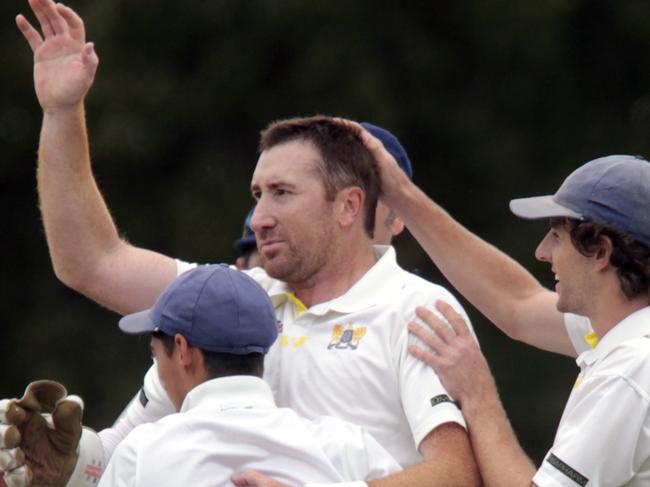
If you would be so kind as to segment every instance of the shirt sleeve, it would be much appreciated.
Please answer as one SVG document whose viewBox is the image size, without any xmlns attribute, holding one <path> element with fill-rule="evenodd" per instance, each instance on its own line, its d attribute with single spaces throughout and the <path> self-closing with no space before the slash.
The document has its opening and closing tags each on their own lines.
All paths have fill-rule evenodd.
<svg viewBox="0 0 650 487">
<path fill-rule="evenodd" d="M 137 484 L 137 455 L 138 431 L 136 429 L 123 441 L 116 448 L 100 480 L 98 487 L 135 487 Z"/>
<path fill-rule="evenodd" d="M 167 415 L 176 412 L 172 403 L 159 380 L 155 362 L 145 374 L 142 388 L 130 402 L 112 427 L 102 430 L 99 434 L 105 453 L 105 458 L 108 460 L 119 443 L 138 425 L 154 422 Z"/>
<path fill-rule="evenodd" d="M 177 276 L 179 276 L 183 273 L 198 266 L 199 265 L 195 263 L 191 263 L 178 259 L 176 259 Z"/>
<path fill-rule="evenodd" d="M 323 451 L 335 468 L 346 482 L 333 484 L 334 485 L 349 487 L 366 485 L 361 480 L 367 481 L 383 477 L 402 470 L 401 466 L 386 449 L 379 444 L 375 438 L 362 427 L 332 417 L 324 416 L 312 420 L 309 424 L 311 433 L 318 441 Z M 330 484 L 307 484 L 313 487 L 323 487 Z"/>
<path fill-rule="evenodd" d="M 398 350 L 399 356 L 399 377 L 401 401 L 417 447 L 428 434 L 441 424 L 452 422 L 459 424 L 466 429 L 466 423 L 457 404 L 444 387 L 434 370 L 426 364 L 412 356 L 408 351 L 408 345 L 415 344 L 426 347 L 418 338 L 409 334 L 405 324 L 412 320 L 420 321 L 415 316 L 415 307 L 421 305 L 427 305 L 436 315 L 441 316 L 439 312 L 432 307 L 437 299 L 443 300 L 452 306 L 466 321 L 471 330 L 469 319 L 457 300 L 449 293 L 444 294 L 440 292 L 435 296 L 426 297 L 422 295 L 410 304 L 410 311 L 404 324 Z"/>
<path fill-rule="evenodd" d="M 573 393 L 570 399 L 571 410 L 563 417 L 553 445 L 533 479 L 536 485 L 542 487 L 561 486 L 572 487 L 590 485 L 626 485 L 648 458 L 650 451 L 647 438 L 648 425 L 648 396 L 632 377 L 599 375 L 585 379 Z"/>
</svg>

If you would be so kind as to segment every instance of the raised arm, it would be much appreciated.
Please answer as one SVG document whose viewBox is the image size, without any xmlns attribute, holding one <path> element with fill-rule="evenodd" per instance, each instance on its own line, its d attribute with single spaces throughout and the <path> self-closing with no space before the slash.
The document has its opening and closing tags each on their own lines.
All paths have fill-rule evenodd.
<svg viewBox="0 0 650 487">
<path fill-rule="evenodd" d="M 565 328 L 562 314 L 556 310 L 556 295 L 542 286 L 526 269 L 498 249 L 467 230 L 409 180 L 399 168 L 394 160 L 379 141 L 364 130 L 363 137 L 366 145 L 378 161 L 382 184 L 382 200 L 394 210 L 440 270 L 457 290 L 499 328 L 511 337 L 539 348 L 575 357 L 575 352 Z"/>
<path fill-rule="evenodd" d="M 34 80 L 37 97 L 44 113 L 38 156 L 38 186 L 42 216 L 55 273 L 64 283 L 94 300 L 122 314 L 148 308 L 176 274 L 176 266 L 173 259 L 157 253 L 134 247 L 120 238 L 115 224 L 95 181 L 91 165 L 84 109 L 84 99 L 93 82 L 99 61 L 92 44 L 86 41 L 83 21 L 72 9 L 49 0 L 28 0 L 40 26 L 40 33 L 20 14 L 15 20 L 34 53 Z"/>
</svg>

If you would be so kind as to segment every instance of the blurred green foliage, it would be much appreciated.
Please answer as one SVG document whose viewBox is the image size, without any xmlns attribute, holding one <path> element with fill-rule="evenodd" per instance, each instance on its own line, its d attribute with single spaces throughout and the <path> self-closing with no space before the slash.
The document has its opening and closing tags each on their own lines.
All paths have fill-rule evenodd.
<svg viewBox="0 0 650 487">
<path fill-rule="evenodd" d="M 506 210 L 509 198 L 552 192 L 571 170 L 587 160 L 610 153 L 650 154 L 650 28 L 650 3 L 642 0 L 549 0 L 541 3 L 488 0 L 480 2 L 239 0 L 133 1 L 121 0 L 70 0 L 69 4 L 83 15 L 101 60 L 97 81 L 88 99 L 88 120 L 96 175 L 122 232 L 133 243 L 186 259 L 203 262 L 234 261 L 233 244 L 251 202 L 248 185 L 256 159 L 257 133 L 270 121 L 297 115 L 332 114 L 383 125 L 399 136 L 414 162 L 416 182 L 469 228 L 518 259 L 546 284 L 552 284 L 548 267 L 534 262 L 533 249 L 545 230 L 543 224 L 518 221 Z M 65 288 L 53 275 L 37 206 L 34 171 L 41 114 L 32 89 L 30 51 L 12 21 L 17 12 L 28 12 L 26 1 L 11 0 L 0 3 L 0 56 L 3 68 L 0 78 L 0 201 L 2 209 L 0 301 L 2 322 L 0 397 L 18 396 L 29 379 L 56 378 L 87 400 L 87 423 L 97 428 L 108 426 L 139 387 L 149 360 L 147 340 L 124 336 L 116 329 L 117 316 Z M 577 370 L 572 361 L 514 343 L 492 328 L 478 312 L 467 306 L 496 377 L 507 409 L 525 449 L 539 462 L 550 443 Z M 401 264 L 427 278 L 445 281 L 410 236 L 396 241 Z"/>
</svg>

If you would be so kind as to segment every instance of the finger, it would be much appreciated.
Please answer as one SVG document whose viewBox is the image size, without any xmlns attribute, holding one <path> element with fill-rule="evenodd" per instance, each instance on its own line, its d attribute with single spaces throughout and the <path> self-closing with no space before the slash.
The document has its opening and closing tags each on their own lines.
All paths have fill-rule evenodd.
<svg viewBox="0 0 650 487">
<path fill-rule="evenodd" d="M 425 363 L 436 370 L 439 365 L 439 360 L 438 356 L 430 351 L 416 345 L 412 345 L 408 347 L 409 353 L 417 359 Z"/>
<path fill-rule="evenodd" d="M 18 446 L 20 442 L 21 438 L 20 431 L 15 426 L 11 425 L 0 425 L 0 448 L 14 448 Z"/>
<path fill-rule="evenodd" d="M 52 422 L 57 435 L 50 435 L 51 440 L 60 451 L 67 452 L 75 451 L 81 435 L 82 425 L 83 406 L 81 400 L 78 396 L 70 396 L 59 401 L 52 415 Z"/>
<path fill-rule="evenodd" d="M 41 412 L 52 412 L 58 401 L 66 396 L 67 392 L 64 386 L 57 382 L 49 380 L 40 380 L 32 382 L 28 385 L 22 398 L 17 401 L 18 405 L 30 411 Z"/>
<path fill-rule="evenodd" d="M 257 487 L 283 487 L 285 485 L 265 475 L 253 470 L 249 470 L 241 473 L 233 475 L 231 479 L 234 484 L 238 486 Z"/>
<path fill-rule="evenodd" d="M 61 3 L 57 3 L 56 6 L 57 11 L 67 24 L 71 37 L 80 42 L 85 42 L 85 27 L 83 21 L 75 11 Z"/>
<path fill-rule="evenodd" d="M 86 43 L 82 51 L 82 61 L 84 65 L 85 69 L 89 70 L 94 74 L 99 63 L 99 59 L 94 49 L 94 43 Z"/>
<path fill-rule="evenodd" d="M 42 16 L 49 24 L 49 26 L 52 31 L 53 35 L 63 35 L 69 32 L 68 25 L 57 9 L 56 3 L 51 0 L 38 0 L 38 2 L 41 7 L 40 11 Z"/>
<path fill-rule="evenodd" d="M 47 4 L 49 0 L 29 0 L 29 3 L 40 25 L 42 33 L 44 38 L 50 37 L 54 35 L 54 29 L 47 14 Z"/>
<path fill-rule="evenodd" d="M 4 471 L 6 472 L 17 468 L 25 464 L 25 456 L 23 452 L 20 448 L 14 448 L 10 449 L 0 450 L 0 471 Z"/>
<path fill-rule="evenodd" d="M 463 337 L 470 334 L 469 329 L 465 320 L 453 307 L 444 301 L 438 300 L 435 305 L 436 307 L 449 323 L 456 334 L 457 335 Z"/>
<path fill-rule="evenodd" d="M 16 24 L 23 35 L 27 41 L 33 52 L 44 42 L 39 32 L 29 23 L 25 17 L 21 14 L 16 17 Z"/>
<path fill-rule="evenodd" d="M 456 336 L 456 333 L 450 328 L 449 324 L 442 320 L 429 309 L 423 306 L 418 306 L 416 309 L 416 315 L 426 323 L 445 343 L 451 343 Z"/>
<path fill-rule="evenodd" d="M 18 426 L 22 425 L 29 417 L 29 413 L 25 409 L 18 405 L 16 400 L 11 400 L 7 406 L 4 412 L 4 417 L 2 421 L 8 424 Z"/>
<path fill-rule="evenodd" d="M 447 345 L 435 332 L 433 332 L 414 322 L 410 322 L 408 325 L 408 329 L 410 333 L 418 338 L 434 352 L 438 354 L 442 353 Z"/>
<path fill-rule="evenodd" d="M 5 473 L 4 478 L 7 487 L 26 487 L 30 486 L 33 476 L 31 469 L 28 466 L 24 465 Z"/>
</svg>

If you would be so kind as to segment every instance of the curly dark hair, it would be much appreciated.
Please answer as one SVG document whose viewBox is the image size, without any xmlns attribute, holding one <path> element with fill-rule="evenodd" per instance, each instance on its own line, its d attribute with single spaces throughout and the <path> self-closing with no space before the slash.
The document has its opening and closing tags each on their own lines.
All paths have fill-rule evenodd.
<svg viewBox="0 0 650 487">
<path fill-rule="evenodd" d="M 590 222 L 586 222 L 568 218 L 551 219 L 552 226 L 564 226 L 569 232 L 574 247 L 584 256 L 591 257 L 599 251 L 602 245 L 602 237 L 607 236 L 612 242 L 614 248 L 609 262 L 617 268 L 617 273 L 623 293 L 629 298 L 634 298 L 640 295 L 650 298 L 650 247 L 638 242 L 628 235 L 618 230 L 606 225 Z"/>
</svg>

